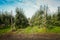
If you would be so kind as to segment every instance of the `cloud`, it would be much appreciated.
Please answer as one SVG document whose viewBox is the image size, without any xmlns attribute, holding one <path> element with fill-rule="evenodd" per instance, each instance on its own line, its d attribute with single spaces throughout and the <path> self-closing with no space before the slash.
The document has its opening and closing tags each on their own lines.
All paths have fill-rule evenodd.
<svg viewBox="0 0 60 40">
<path fill-rule="evenodd" d="M 16 7 L 23 8 L 24 12 L 27 17 L 31 17 L 40 7 L 40 5 L 42 5 L 46 4 L 44 5 L 48 4 L 49 8 L 51 11 L 52 12 L 56 10 L 59 5 L 60 7 L 60 0 L 0 0 L 0 10 L 3 10 L 1 9 L 11 11 L 11 10 L 15 11 L 15 9 Z M 15 14 L 16 13 L 14 13 L 14 14 Z"/>
</svg>

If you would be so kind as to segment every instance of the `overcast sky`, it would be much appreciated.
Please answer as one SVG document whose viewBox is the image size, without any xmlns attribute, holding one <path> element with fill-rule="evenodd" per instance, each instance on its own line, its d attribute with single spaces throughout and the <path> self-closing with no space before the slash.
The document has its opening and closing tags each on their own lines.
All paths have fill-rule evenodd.
<svg viewBox="0 0 60 40">
<path fill-rule="evenodd" d="M 32 16 L 40 7 L 40 5 L 48 5 L 48 6 L 51 11 L 51 12 L 56 11 L 58 6 L 60 6 L 60 0 L 0 0 L 0 12 L 2 10 L 6 11 L 4 10 L 11 11 L 12 9 L 14 15 L 15 13 L 14 12 L 16 7 L 23 8 L 24 12 L 27 17 L 28 19 L 28 17 L 32 17 Z"/>
</svg>

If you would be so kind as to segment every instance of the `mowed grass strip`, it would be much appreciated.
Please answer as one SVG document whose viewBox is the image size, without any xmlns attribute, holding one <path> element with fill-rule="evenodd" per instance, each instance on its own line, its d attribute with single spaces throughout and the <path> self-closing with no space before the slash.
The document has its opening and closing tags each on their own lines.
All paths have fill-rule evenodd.
<svg viewBox="0 0 60 40">
<path fill-rule="evenodd" d="M 46 28 L 48 29 L 43 28 L 45 27 L 40 28 L 37 26 L 33 26 L 35 27 L 28 27 L 24 29 L 20 29 L 15 32 L 18 34 L 29 34 L 40 33 L 60 33 L 60 27 L 55 27 L 51 29 Z"/>
<path fill-rule="evenodd" d="M 19 29 L 16 33 L 20 34 L 20 33 L 24 34 L 28 34 L 39 33 L 45 33 L 46 31 L 47 30 L 43 27 L 44 28 L 40 28 L 37 26 L 33 26 L 35 27 L 28 27 L 24 29 Z"/>
<path fill-rule="evenodd" d="M 32 34 L 37 33 L 35 34 L 40 33 L 60 33 L 60 27 L 55 27 L 51 29 L 47 29 L 49 28 L 45 29 L 44 27 L 39 28 L 38 26 L 32 26 L 34 27 L 29 26 L 28 27 L 23 29 L 19 29 L 16 31 L 14 31 L 14 33 L 19 34 Z M 0 29 L 0 35 L 5 34 L 11 31 L 11 28 L 7 28 L 3 29 Z"/>
</svg>

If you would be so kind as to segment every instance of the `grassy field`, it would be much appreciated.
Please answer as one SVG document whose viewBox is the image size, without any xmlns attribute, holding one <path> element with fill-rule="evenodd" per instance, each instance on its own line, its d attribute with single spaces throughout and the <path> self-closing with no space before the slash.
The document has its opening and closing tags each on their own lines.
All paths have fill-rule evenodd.
<svg viewBox="0 0 60 40">
<path fill-rule="evenodd" d="M 55 27 L 52 29 L 47 29 L 47 32 L 50 33 L 60 33 L 60 27 Z"/>
<path fill-rule="evenodd" d="M 21 33 L 25 34 L 23 33 L 28 34 L 39 33 L 60 33 L 60 27 L 55 27 L 51 29 L 46 29 L 43 27 L 44 28 L 39 28 L 36 26 L 32 27 L 28 27 L 24 29 L 20 29 L 17 31 L 15 32 L 20 34 Z"/>
<path fill-rule="evenodd" d="M 40 33 L 60 33 L 60 27 L 55 27 L 51 29 L 45 29 L 44 27 L 42 28 L 38 28 L 38 26 L 33 26 L 35 27 L 28 27 L 24 29 L 19 29 L 16 31 L 15 32 L 15 33 L 20 34 L 27 34 Z M 0 35 L 5 34 L 11 31 L 11 28 L 7 28 L 3 29 L 0 29 Z"/>
<path fill-rule="evenodd" d="M 45 29 L 44 27 L 42 28 L 38 28 L 38 26 L 33 26 L 35 27 L 28 27 L 24 29 L 19 29 L 16 31 L 14 31 L 10 32 L 11 29 L 9 28 L 4 29 L 0 29 L 0 35 L 2 34 L 6 34 L 5 35 L 0 36 L 0 40 L 60 40 L 60 34 L 56 34 L 59 33 L 60 33 L 60 27 L 55 27 L 52 29 Z M 5 33 L 9 33 L 7 34 Z"/>
<path fill-rule="evenodd" d="M 0 35 L 6 34 L 7 33 L 11 31 L 11 28 L 3 28 L 5 29 L 0 29 Z"/>
<path fill-rule="evenodd" d="M 20 29 L 16 32 L 20 34 L 21 33 L 29 34 L 36 33 L 44 33 L 45 31 L 45 29 L 43 28 L 39 28 L 35 26 L 33 27 L 28 27 L 24 29 Z"/>
</svg>

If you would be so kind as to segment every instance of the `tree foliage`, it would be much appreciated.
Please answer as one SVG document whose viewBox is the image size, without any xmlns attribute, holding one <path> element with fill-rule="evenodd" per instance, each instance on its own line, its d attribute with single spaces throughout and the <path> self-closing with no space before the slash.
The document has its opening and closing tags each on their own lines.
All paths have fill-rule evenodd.
<svg viewBox="0 0 60 40">
<path fill-rule="evenodd" d="M 6 11 L 7 12 L 4 12 L 0 13 L 0 27 L 4 28 L 4 27 L 12 25 L 11 24 L 11 19 L 12 17 L 12 22 L 14 22 L 14 18 L 10 13 Z"/>
<path fill-rule="evenodd" d="M 18 8 L 16 8 L 16 12 L 15 21 L 16 28 L 23 28 L 27 27 L 28 23 L 28 21 L 24 14 L 23 10 Z"/>
</svg>

